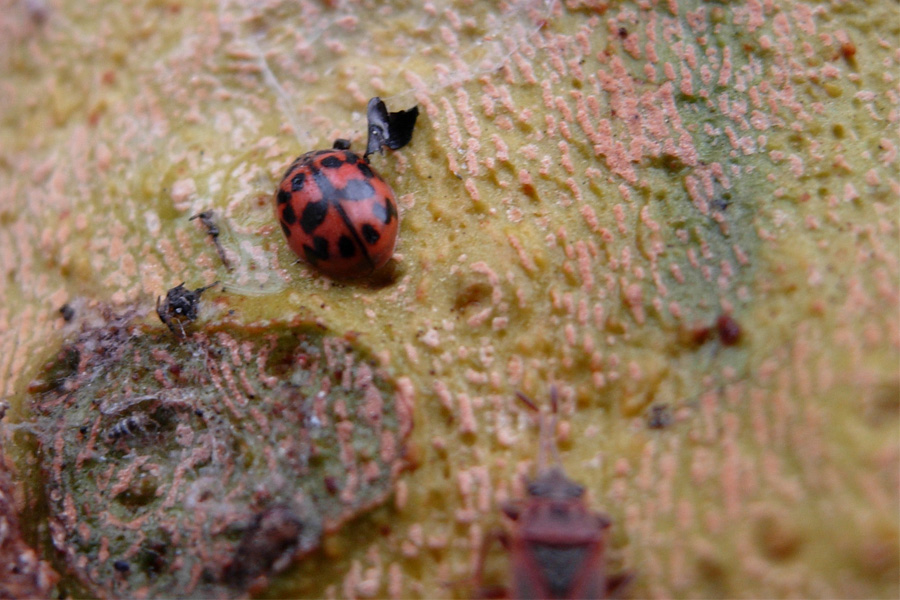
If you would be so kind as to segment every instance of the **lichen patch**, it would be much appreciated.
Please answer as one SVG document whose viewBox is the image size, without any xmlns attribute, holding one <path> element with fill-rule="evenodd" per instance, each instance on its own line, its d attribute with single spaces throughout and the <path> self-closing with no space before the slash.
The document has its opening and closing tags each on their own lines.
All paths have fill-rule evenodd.
<svg viewBox="0 0 900 600">
<path fill-rule="evenodd" d="M 157 597 L 161 596 L 232 597 L 264 589 L 272 576 L 319 546 L 324 532 L 337 532 L 346 521 L 386 501 L 405 462 L 403 449 L 411 428 L 411 409 L 391 379 L 371 361 L 368 351 L 318 326 L 300 323 L 238 328 L 200 329 L 183 339 L 144 328 L 128 317 L 111 319 L 103 326 L 84 329 L 73 343 L 65 345 L 30 387 L 31 429 L 42 459 L 28 479 L 41 483 L 31 498 L 45 512 L 57 562 L 88 594 L 100 596 Z"/>
</svg>

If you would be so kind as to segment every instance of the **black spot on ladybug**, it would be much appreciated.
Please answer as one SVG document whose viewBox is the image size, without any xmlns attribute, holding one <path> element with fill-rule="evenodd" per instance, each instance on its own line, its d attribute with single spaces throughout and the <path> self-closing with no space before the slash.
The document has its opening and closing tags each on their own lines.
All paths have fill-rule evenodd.
<svg viewBox="0 0 900 600">
<path fill-rule="evenodd" d="M 285 204 L 289 202 L 291 198 L 291 194 L 283 189 L 279 189 L 277 196 L 277 202 L 280 204 Z"/>
<path fill-rule="evenodd" d="M 303 230 L 306 234 L 310 234 L 318 228 L 324 221 L 327 215 L 328 209 L 328 202 L 324 201 L 318 202 L 310 202 L 304 209 L 300 219 L 300 224 Z"/>
<path fill-rule="evenodd" d="M 328 243 L 327 239 L 316 235 L 313 239 L 313 246 L 304 245 L 304 250 L 308 260 L 312 262 L 319 260 L 325 261 L 329 259 Z"/>
<path fill-rule="evenodd" d="M 292 192 L 296 192 L 302 190 L 305 182 L 305 174 L 301 172 L 293 177 L 291 181 L 291 188 Z M 284 193 L 283 189 L 279 194 L 279 201 L 281 201 L 281 193 Z"/>
<path fill-rule="evenodd" d="M 321 163 L 323 167 L 330 168 L 337 168 L 341 166 L 344 162 L 341 158 L 336 155 L 331 154 L 322 159 Z"/>
<path fill-rule="evenodd" d="M 369 245 L 373 245 L 380 239 L 380 235 L 378 231 L 370 224 L 366 223 L 361 228 L 361 232 L 365 240 Z"/>
<path fill-rule="evenodd" d="M 310 172 L 314 181 L 318 187 L 320 197 L 326 199 L 332 199 L 337 200 L 341 198 L 341 195 L 331 182 L 327 176 L 322 173 L 322 171 L 310 165 Z M 341 160 L 339 164 L 344 164 Z"/>
<path fill-rule="evenodd" d="M 285 204 L 281 215 L 282 217 L 282 221 L 288 225 L 292 225 L 297 222 L 297 217 L 294 210 L 292 205 L 289 203 Z"/>
<path fill-rule="evenodd" d="M 290 238 L 291 237 L 291 233 L 290 228 L 286 225 L 284 221 L 280 221 L 280 224 L 286 238 Z"/>
<path fill-rule="evenodd" d="M 374 177 L 374 174 L 368 164 L 364 162 L 357 164 L 357 168 L 359 171 L 366 179 L 370 179 Z"/>
<path fill-rule="evenodd" d="M 355 245 L 350 237 L 345 235 L 340 237 L 338 244 L 338 248 L 341 256 L 344 258 L 350 258 L 354 256 L 356 252 Z"/>
<path fill-rule="evenodd" d="M 350 179 L 342 190 L 341 197 L 347 200 L 354 201 L 361 201 L 370 198 L 375 192 L 373 186 L 367 181 L 363 179 Z"/>
<path fill-rule="evenodd" d="M 396 214 L 394 208 L 390 203 L 386 204 L 375 203 L 372 207 L 372 212 L 374 217 L 381 222 L 388 225 Z"/>
<path fill-rule="evenodd" d="M 359 157 L 355 153 L 351 152 L 344 152 L 344 160 L 349 164 L 354 165 L 358 163 Z"/>
</svg>

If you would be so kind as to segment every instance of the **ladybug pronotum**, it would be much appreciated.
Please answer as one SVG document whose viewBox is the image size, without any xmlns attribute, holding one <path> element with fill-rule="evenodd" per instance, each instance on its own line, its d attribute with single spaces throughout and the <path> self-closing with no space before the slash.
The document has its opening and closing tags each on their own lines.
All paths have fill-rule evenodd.
<svg viewBox="0 0 900 600">
<path fill-rule="evenodd" d="M 393 191 L 369 164 L 367 159 L 356 154 L 339 141 L 334 149 L 309 152 L 297 158 L 286 171 L 275 195 L 275 212 L 290 247 L 300 257 L 325 274 L 337 278 L 353 278 L 367 275 L 386 264 L 392 256 L 399 229 L 399 216 Z"/>
</svg>

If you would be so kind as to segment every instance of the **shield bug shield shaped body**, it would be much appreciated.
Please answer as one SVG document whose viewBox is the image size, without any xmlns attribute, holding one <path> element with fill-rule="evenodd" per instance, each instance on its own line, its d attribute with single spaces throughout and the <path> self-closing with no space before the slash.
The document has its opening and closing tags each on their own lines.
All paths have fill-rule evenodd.
<svg viewBox="0 0 900 600">
<path fill-rule="evenodd" d="M 607 515 L 590 509 L 584 496 L 585 489 L 567 476 L 561 467 L 556 446 L 551 437 L 556 430 L 556 391 L 551 389 L 551 399 L 553 412 L 549 427 L 541 418 L 541 445 L 536 476 L 527 482 L 527 496 L 523 500 L 505 505 L 503 510 L 513 523 L 506 538 L 511 562 L 509 596 L 513 598 L 601 598 L 618 597 L 632 577 L 629 573 L 608 577 L 606 570 L 606 544 L 611 521 Z M 519 392 L 518 397 L 533 410 L 539 410 L 528 397 Z M 553 454 L 555 465 L 548 467 L 546 463 L 548 450 Z"/>
</svg>

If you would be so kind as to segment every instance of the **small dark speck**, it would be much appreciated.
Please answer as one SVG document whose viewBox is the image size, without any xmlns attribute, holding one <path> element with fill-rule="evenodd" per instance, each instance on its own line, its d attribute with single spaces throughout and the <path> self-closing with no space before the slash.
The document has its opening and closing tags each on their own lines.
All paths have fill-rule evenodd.
<svg viewBox="0 0 900 600">
<path fill-rule="evenodd" d="M 728 202 L 723 199 L 717 198 L 711 202 L 713 208 L 721 212 L 727 210 L 729 206 Z"/>
<path fill-rule="evenodd" d="M 59 310 L 59 312 L 64 320 L 64 321 L 69 322 L 74 318 L 75 314 L 75 310 L 66 302 Z"/>
<path fill-rule="evenodd" d="M 717 320 L 716 324 L 718 331 L 720 340 L 723 345 L 730 346 L 737 344 L 740 340 L 742 333 L 740 325 L 729 315 L 722 314 Z"/>
<path fill-rule="evenodd" d="M 130 565 L 127 561 L 123 560 L 116 560 L 113 564 L 115 570 L 121 573 L 128 573 L 130 570 Z"/>
<path fill-rule="evenodd" d="M 628 37 L 628 32 L 626 28 L 621 26 L 618 30 L 618 34 L 620 38 L 624 38 Z"/>
<path fill-rule="evenodd" d="M 670 425 L 673 421 L 673 416 L 668 405 L 664 404 L 657 404 L 652 406 L 651 407 L 647 419 L 647 427 L 654 429 L 662 429 Z"/>
</svg>

